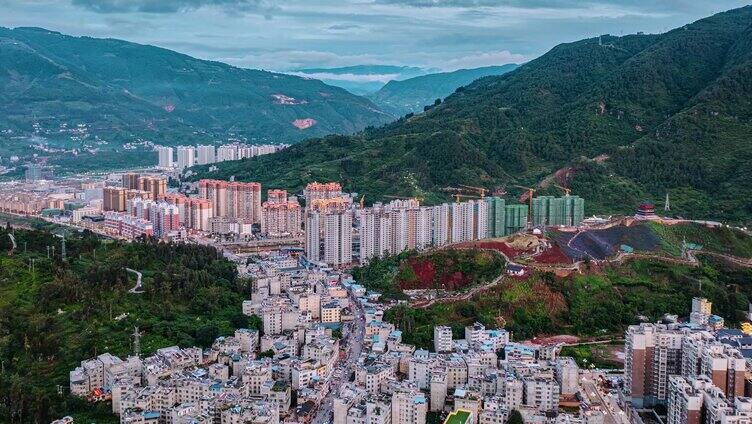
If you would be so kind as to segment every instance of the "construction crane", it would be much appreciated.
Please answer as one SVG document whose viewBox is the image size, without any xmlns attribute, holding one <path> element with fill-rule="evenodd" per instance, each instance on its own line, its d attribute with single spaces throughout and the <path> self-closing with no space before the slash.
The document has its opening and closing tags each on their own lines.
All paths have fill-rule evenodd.
<svg viewBox="0 0 752 424">
<path fill-rule="evenodd" d="M 484 188 L 460 184 L 459 186 L 463 188 L 477 192 L 479 194 L 480 198 L 484 198 L 486 193 L 488 190 Z"/>
<path fill-rule="evenodd" d="M 365 208 L 364 207 L 365 195 L 363 195 L 360 200 L 359 203 L 360 210 L 361 209 Z"/>
<path fill-rule="evenodd" d="M 480 197 L 473 195 L 468 195 L 459 193 L 455 193 L 451 195 L 455 198 L 455 203 L 459 203 L 461 198 L 479 199 Z"/>
<path fill-rule="evenodd" d="M 513 187 L 521 188 L 527 190 L 528 203 L 529 207 L 528 210 L 528 223 L 529 227 L 532 227 L 533 217 L 532 218 L 533 206 L 533 196 L 537 189 L 518 185 L 514 185 Z"/>
<path fill-rule="evenodd" d="M 565 196 L 569 197 L 571 190 L 572 189 L 566 188 L 557 184 L 554 184 L 555 186 L 561 189 L 565 192 Z"/>
</svg>

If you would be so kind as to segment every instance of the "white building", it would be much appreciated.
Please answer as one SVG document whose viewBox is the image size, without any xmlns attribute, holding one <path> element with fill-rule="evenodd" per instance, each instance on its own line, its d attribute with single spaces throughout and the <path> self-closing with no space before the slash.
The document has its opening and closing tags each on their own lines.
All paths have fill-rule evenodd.
<svg viewBox="0 0 752 424">
<path fill-rule="evenodd" d="M 210 164 L 216 162 L 215 146 L 211 145 L 198 145 L 196 151 L 196 163 L 199 165 L 203 165 Z"/>
<path fill-rule="evenodd" d="M 177 146 L 177 166 L 178 170 L 182 172 L 184 170 L 195 165 L 196 148 L 191 146 Z"/>
<path fill-rule="evenodd" d="M 163 169 L 170 169 L 174 167 L 174 161 L 173 148 L 171 147 L 160 146 L 156 148 L 158 153 L 158 166 Z"/>
<path fill-rule="evenodd" d="M 436 353 L 444 353 L 452 351 L 452 331 L 451 327 L 445 326 L 434 326 L 434 349 Z"/>
</svg>

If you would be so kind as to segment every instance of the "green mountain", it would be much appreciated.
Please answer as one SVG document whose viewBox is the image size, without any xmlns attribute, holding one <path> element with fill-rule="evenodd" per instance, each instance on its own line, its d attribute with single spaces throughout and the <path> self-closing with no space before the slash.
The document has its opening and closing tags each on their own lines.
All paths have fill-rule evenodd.
<svg viewBox="0 0 752 424">
<path fill-rule="evenodd" d="M 557 170 L 559 185 L 570 185 L 574 193 L 587 198 L 586 212 L 631 212 L 641 199 L 661 200 L 670 193 L 673 212 L 682 216 L 748 221 L 752 218 L 752 172 L 752 38 L 752 7 L 745 7 L 709 17 L 660 35 L 604 36 L 556 46 L 551 51 L 505 75 L 481 78 L 422 114 L 352 136 L 335 136 L 310 140 L 274 156 L 225 164 L 213 176 L 230 176 L 295 190 L 312 180 L 336 180 L 376 201 L 385 194 L 425 196 L 429 201 L 448 198 L 439 190 L 446 185 L 465 184 L 488 187 L 533 184 L 546 180 Z"/>
<path fill-rule="evenodd" d="M 38 28 L 0 28 L 0 130 L 31 131 L 34 122 L 39 122 L 43 128 L 57 129 L 62 122 L 72 126 L 86 122 L 93 133 L 105 138 L 128 140 L 139 137 L 166 143 L 208 139 L 207 135 L 236 137 L 259 141 L 288 142 L 334 133 L 352 133 L 370 125 L 381 125 L 393 119 L 390 115 L 381 111 L 368 100 L 315 80 L 264 71 L 238 68 L 221 63 L 197 59 L 165 49 L 118 40 L 69 36 Z"/>
<path fill-rule="evenodd" d="M 509 64 L 501 66 L 492 66 L 470 69 L 462 69 L 451 72 L 442 72 L 419 76 L 400 81 L 394 80 L 390 81 L 378 91 L 367 96 L 383 110 L 388 111 L 397 116 L 422 111 L 425 106 L 433 104 L 436 99 L 442 99 L 453 93 L 457 88 L 467 85 L 479 78 L 492 75 L 501 75 L 517 68 L 517 64 Z"/>
<path fill-rule="evenodd" d="M 435 70 L 406 66 L 384 65 L 357 65 L 352 66 L 333 68 L 309 68 L 297 70 L 291 74 L 321 80 L 327 84 L 343 88 L 357 95 L 371 94 L 377 91 L 390 81 L 397 81 L 427 74 Z"/>
</svg>

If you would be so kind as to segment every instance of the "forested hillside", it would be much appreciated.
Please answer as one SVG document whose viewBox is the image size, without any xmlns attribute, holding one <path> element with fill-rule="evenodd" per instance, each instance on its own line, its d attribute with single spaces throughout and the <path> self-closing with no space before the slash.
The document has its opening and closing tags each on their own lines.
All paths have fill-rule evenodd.
<svg viewBox="0 0 752 424">
<path fill-rule="evenodd" d="M 351 137 L 336 136 L 311 140 L 272 157 L 223 164 L 213 176 L 256 180 L 268 185 L 298 189 L 311 180 L 335 180 L 377 202 L 384 194 L 425 196 L 429 201 L 448 198 L 439 190 L 446 185 L 469 184 L 492 188 L 517 184 L 536 184 L 559 169 L 568 168 L 559 184 L 572 186 L 573 192 L 587 199 L 587 212 L 631 212 L 641 199 L 662 200 L 669 192 L 674 213 L 687 217 L 702 217 L 746 222 L 752 218 L 752 173 L 747 171 L 752 163 L 752 6 L 712 16 L 661 35 L 604 36 L 556 46 L 551 51 L 507 74 L 483 78 L 460 90 L 427 112 Z"/>
<path fill-rule="evenodd" d="M 423 111 L 424 107 L 432 105 L 436 99 L 443 99 L 454 92 L 458 88 L 466 85 L 480 78 L 492 75 L 501 75 L 517 68 L 516 63 L 499 66 L 492 66 L 470 69 L 462 69 L 450 72 L 442 72 L 419 76 L 403 80 L 391 80 L 383 87 L 368 97 L 382 109 L 398 116 Z"/>
<path fill-rule="evenodd" d="M 86 123 L 91 133 L 111 141 L 130 141 L 139 137 L 159 142 L 175 144 L 232 136 L 258 142 L 287 142 L 334 133 L 351 133 L 370 125 L 381 125 L 394 119 L 368 100 L 317 80 L 257 70 L 236 68 L 222 63 L 197 59 L 165 49 L 118 40 L 69 36 L 38 28 L 0 28 L 0 130 L 12 130 L 14 135 L 28 133 L 36 121 L 45 129 L 57 129 L 61 123 L 72 127 Z"/>
<path fill-rule="evenodd" d="M 80 361 L 108 351 L 124 357 L 133 352 L 132 334 L 136 325 L 142 330 L 141 348 L 143 355 L 171 345 L 208 347 L 217 336 L 230 334 L 237 328 L 258 326 L 241 313 L 241 302 L 250 292 L 250 283 L 236 277 L 235 265 L 221 258 L 213 248 L 197 245 L 173 245 L 158 243 L 125 243 L 102 239 L 89 233 L 68 235 L 66 239 L 67 261 L 62 260 L 60 238 L 48 232 L 1 229 L 0 234 L 0 360 L 4 367 L 0 379 L 0 423 L 46 423 L 66 415 L 73 415 L 77 422 L 117 423 L 117 417 L 111 414 L 108 404 L 90 405 L 67 395 L 68 374 Z M 125 266 L 143 272 L 144 293 L 136 294 L 127 291 L 135 285 L 135 277 L 125 271 Z M 17 248 L 13 250 L 9 232 L 15 234 Z M 63 394 L 58 394 L 57 386 L 63 387 Z M 48 246 L 57 248 L 48 255 Z"/>
</svg>

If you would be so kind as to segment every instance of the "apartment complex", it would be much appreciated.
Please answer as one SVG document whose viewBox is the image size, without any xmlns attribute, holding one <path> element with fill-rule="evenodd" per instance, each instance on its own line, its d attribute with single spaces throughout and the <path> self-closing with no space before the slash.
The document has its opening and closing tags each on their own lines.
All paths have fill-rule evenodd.
<svg viewBox="0 0 752 424">
<path fill-rule="evenodd" d="M 167 179 L 163 177 L 149 176 L 136 173 L 126 173 L 122 175 L 122 188 L 130 190 L 136 190 L 148 192 L 151 199 L 157 199 L 163 196 L 167 193 Z"/>
<path fill-rule="evenodd" d="M 576 226 L 580 224 L 584 218 L 584 199 L 578 196 L 572 196 L 568 195 L 566 196 L 557 198 L 552 196 L 539 196 L 534 198 L 532 205 L 534 226 Z"/>
<path fill-rule="evenodd" d="M 718 336 L 712 327 L 680 323 L 660 324 L 644 323 L 628 327 L 625 338 L 625 388 L 633 405 L 640 407 L 666 403 L 669 395 L 671 376 L 680 376 L 691 380 L 705 375 L 723 395 L 732 399 L 745 394 L 745 378 L 747 370 L 747 361 L 740 351 L 735 340 Z M 692 303 L 697 304 L 708 302 L 698 298 Z M 704 311 L 710 313 L 709 307 Z"/>
<path fill-rule="evenodd" d="M 308 212 L 306 220 L 306 256 L 310 261 L 326 263 L 333 266 L 346 266 L 352 264 L 352 213 L 348 210 L 326 209 L 320 211 L 316 210 Z"/>
<path fill-rule="evenodd" d="M 215 147 L 214 145 L 180 146 L 176 148 L 163 146 L 157 146 L 155 149 L 158 155 L 158 166 L 163 169 L 171 169 L 176 168 L 181 171 L 194 165 L 205 165 L 230 160 L 235 160 L 273 153 L 288 147 L 284 144 L 262 145 L 248 145 L 237 143 L 233 143 Z M 177 161 L 175 156 L 177 151 Z"/>
<path fill-rule="evenodd" d="M 302 209 L 296 198 L 288 198 L 286 190 L 268 190 L 267 195 L 267 201 L 263 203 L 262 208 L 261 233 L 269 237 L 297 236 L 301 234 L 302 230 Z"/>
<path fill-rule="evenodd" d="M 261 184 L 252 182 L 248 183 L 204 179 L 199 181 L 199 197 L 210 201 L 214 207 L 213 216 L 218 217 L 222 217 L 235 218 L 245 220 L 253 224 L 260 224 L 262 220 L 261 195 Z"/>
<path fill-rule="evenodd" d="M 178 146 L 176 150 L 177 154 L 177 160 L 176 165 L 178 170 L 182 172 L 184 170 L 195 165 L 196 155 L 196 148 L 192 146 Z"/>
<path fill-rule="evenodd" d="M 671 376 L 669 382 L 669 392 L 667 402 L 667 424 L 711 424 L 715 423 L 730 424 L 746 424 L 752 422 L 752 398 L 740 396 L 729 396 L 716 386 L 710 377 L 703 375 L 696 378 L 687 378 L 683 376 Z"/>
<path fill-rule="evenodd" d="M 170 169 L 175 166 L 174 159 L 174 149 L 171 147 L 159 146 L 156 148 L 158 155 L 158 166 L 163 169 Z"/>
</svg>

